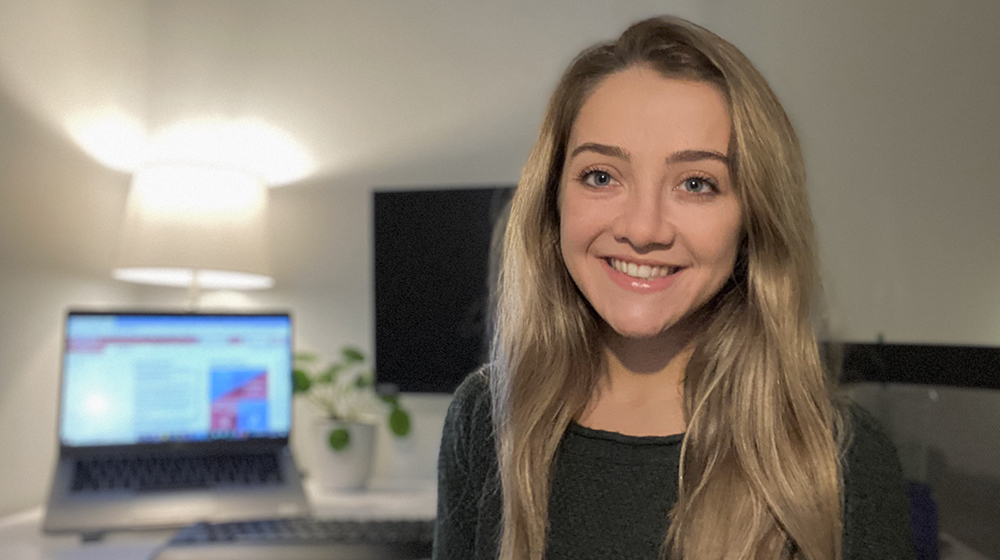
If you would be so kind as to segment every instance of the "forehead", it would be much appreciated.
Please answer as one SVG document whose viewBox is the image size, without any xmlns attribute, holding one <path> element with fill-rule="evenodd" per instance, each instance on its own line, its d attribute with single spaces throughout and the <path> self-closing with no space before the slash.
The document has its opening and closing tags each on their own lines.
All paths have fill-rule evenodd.
<svg viewBox="0 0 1000 560">
<path fill-rule="evenodd" d="M 674 151 L 689 149 L 710 149 L 724 154 L 728 153 L 730 121 L 726 99 L 714 84 L 677 78 L 666 78 L 652 68 L 635 67 L 612 74 L 603 80 L 584 102 L 572 126 L 569 141 L 569 149 L 584 142 L 596 142 L 615 145 L 624 148 L 631 153 Z"/>
</svg>

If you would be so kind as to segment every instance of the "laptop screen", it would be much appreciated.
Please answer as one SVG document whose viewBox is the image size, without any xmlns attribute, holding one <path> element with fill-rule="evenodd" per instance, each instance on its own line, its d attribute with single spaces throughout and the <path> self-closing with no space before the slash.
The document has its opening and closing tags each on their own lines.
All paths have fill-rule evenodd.
<svg viewBox="0 0 1000 560">
<path fill-rule="evenodd" d="M 65 352 L 63 362 L 60 438 L 63 445 L 75 447 L 153 443 L 288 437 L 291 424 L 292 376 L 291 323 L 288 314 L 248 315 L 156 314 L 103 314 L 70 312 L 67 319 Z"/>
</svg>

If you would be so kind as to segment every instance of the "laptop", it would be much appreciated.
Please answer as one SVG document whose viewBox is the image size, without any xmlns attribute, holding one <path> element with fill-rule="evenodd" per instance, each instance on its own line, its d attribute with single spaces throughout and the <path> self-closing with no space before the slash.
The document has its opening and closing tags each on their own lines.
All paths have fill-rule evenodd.
<svg viewBox="0 0 1000 560">
<path fill-rule="evenodd" d="M 69 311 L 66 318 L 59 414 L 59 456 L 43 525 L 44 531 L 98 533 L 110 530 L 177 527 L 195 522 L 302 516 L 309 513 L 300 478 L 288 446 L 292 419 L 292 325 L 288 313 L 248 314 L 206 314 L 150 312 L 97 312 Z"/>
</svg>

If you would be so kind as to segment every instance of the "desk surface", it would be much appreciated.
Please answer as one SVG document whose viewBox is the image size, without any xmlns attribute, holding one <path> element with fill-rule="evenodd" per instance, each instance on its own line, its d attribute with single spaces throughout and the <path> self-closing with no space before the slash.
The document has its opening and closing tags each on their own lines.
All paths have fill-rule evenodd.
<svg viewBox="0 0 1000 560">
<path fill-rule="evenodd" d="M 0 559 L 7 560 L 147 560 L 154 551 L 169 539 L 173 531 L 143 531 L 108 533 L 102 541 L 82 544 L 78 535 L 46 535 L 41 530 L 44 511 L 42 506 L 0 519 Z M 306 483 L 306 488 L 311 510 L 316 517 L 335 519 L 434 519 L 436 504 L 436 489 L 431 485 L 422 488 L 402 490 L 373 490 L 364 492 L 336 494 L 322 492 Z"/>
</svg>

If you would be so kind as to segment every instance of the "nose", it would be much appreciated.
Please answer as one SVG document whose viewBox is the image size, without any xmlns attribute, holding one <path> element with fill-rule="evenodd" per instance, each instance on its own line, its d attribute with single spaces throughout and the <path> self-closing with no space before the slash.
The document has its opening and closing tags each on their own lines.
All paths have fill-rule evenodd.
<svg viewBox="0 0 1000 560">
<path fill-rule="evenodd" d="M 669 247 L 674 241 L 676 230 L 669 213 L 667 197 L 663 196 L 658 186 L 647 186 L 628 190 L 614 224 L 614 235 L 618 241 L 630 244 L 634 250 L 641 252 Z"/>
</svg>

